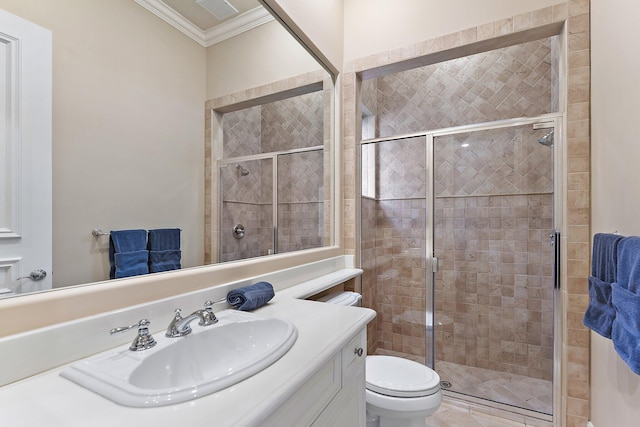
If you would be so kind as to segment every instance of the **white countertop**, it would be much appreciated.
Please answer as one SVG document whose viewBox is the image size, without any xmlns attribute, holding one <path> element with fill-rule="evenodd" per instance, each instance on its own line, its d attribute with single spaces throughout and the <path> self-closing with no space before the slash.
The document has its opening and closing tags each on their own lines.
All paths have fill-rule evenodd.
<svg viewBox="0 0 640 427">
<path fill-rule="evenodd" d="M 0 425 L 9 427 L 60 426 L 68 427 L 133 426 L 173 427 L 185 425 L 242 426 L 258 426 L 263 419 L 285 401 L 310 377 L 375 316 L 375 312 L 369 309 L 332 305 L 280 296 L 254 312 L 263 316 L 286 319 L 292 322 L 298 330 L 298 338 L 291 350 L 275 363 L 261 372 L 235 385 L 213 394 L 188 402 L 171 406 L 152 408 L 132 408 L 121 406 L 70 381 L 59 376 L 60 367 L 0 388 Z"/>
</svg>

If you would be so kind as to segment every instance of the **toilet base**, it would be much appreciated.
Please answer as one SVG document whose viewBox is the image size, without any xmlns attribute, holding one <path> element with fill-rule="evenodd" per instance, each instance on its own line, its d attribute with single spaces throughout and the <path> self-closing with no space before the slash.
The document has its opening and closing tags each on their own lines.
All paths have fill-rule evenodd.
<svg viewBox="0 0 640 427">
<path fill-rule="evenodd" d="M 425 427 L 425 417 L 415 418 L 391 418 L 378 416 L 374 414 L 367 412 L 366 417 L 366 427 Z"/>
</svg>

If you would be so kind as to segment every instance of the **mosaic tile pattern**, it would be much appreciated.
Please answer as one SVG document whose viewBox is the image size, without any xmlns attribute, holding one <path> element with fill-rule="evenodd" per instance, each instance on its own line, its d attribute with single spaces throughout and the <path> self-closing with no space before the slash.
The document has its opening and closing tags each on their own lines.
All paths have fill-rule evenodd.
<svg viewBox="0 0 640 427">
<path fill-rule="evenodd" d="M 550 39 L 546 39 L 495 50 L 385 76 L 377 79 L 377 94 L 378 136 L 388 136 L 524 116 L 535 116 L 552 111 L 551 69 L 557 66 L 557 60 L 552 64 Z M 363 86 L 363 94 L 369 86 Z M 368 99 L 372 96 L 367 94 L 364 98 Z"/>
</svg>

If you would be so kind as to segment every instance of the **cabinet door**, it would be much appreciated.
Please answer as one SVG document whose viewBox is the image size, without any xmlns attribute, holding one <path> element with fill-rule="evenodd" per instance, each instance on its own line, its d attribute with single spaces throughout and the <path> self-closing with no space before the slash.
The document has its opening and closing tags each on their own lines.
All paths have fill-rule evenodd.
<svg viewBox="0 0 640 427">
<path fill-rule="evenodd" d="M 340 389 L 341 385 L 341 354 L 339 351 L 335 356 L 314 374 L 303 386 L 299 388 L 291 398 L 281 406 L 261 424 L 261 427 L 304 426 L 309 426 L 323 410 Z"/>
<path fill-rule="evenodd" d="M 366 418 L 365 387 L 365 381 L 364 358 L 362 358 L 362 362 L 356 365 L 352 365 L 352 369 L 348 377 L 348 381 L 342 385 L 343 387 L 328 406 L 314 422 L 312 427 L 364 427 Z"/>
</svg>

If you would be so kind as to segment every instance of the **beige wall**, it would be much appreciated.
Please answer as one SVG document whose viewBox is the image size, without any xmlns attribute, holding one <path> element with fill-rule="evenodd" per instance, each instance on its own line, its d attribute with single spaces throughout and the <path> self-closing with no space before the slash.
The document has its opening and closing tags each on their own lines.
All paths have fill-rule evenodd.
<svg viewBox="0 0 640 427">
<path fill-rule="evenodd" d="M 311 56 L 277 21 L 272 21 L 249 31 L 207 48 L 207 99 L 212 99 L 293 77 L 302 74 L 322 68 Z"/>
<path fill-rule="evenodd" d="M 322 54 L 337 70 L 341 70 L 343 62 L 344 20 L 343 4 L 346 0 L 326 0 L 313 2 L 294 0 L 262 0 L 273 8 L 283 10 L 294 22 L 297 27 L 301 30 L 306 39 L 317 47 Z"/>
<path fill-rule="evenodd" d="M 557 4 L 563 2 L 558 0 L 484 0 L 480 1 L 458 0 L 411 0 L 399 1 L 377 0 L 344 0 L 345 27 L 344 32 L 344 63 L 358 58 L 406 46 L 416 42 L 435 38 L 479 25 Z"/>
<path fill-rule="evenodd" d="M 183 266 L 201 265 L 203 259 L 204 121 L 202 110 L 205 98 L 205 49 L 160 20 L 131 0 L 61 0 L 53 2 L 45 0 L 0 0 L 1 8 L 53 31 L 53 275 L 55 287 L 108 279 L 108 237 L 95 238 L 90 234 L 93 228 L 111 229 L 177 227 L 183 228 Z"/>
<path fill-rule="evenodd" d="M 620 0 L 613 2 L 605 0 L 591 0 L 592 14 L 592 157 L 592 233 L 618 231 L 624 235 L 640 235 L 640 193 L 638 167 L 640 159 L 640 148 L 637 125 L 640 108 L 640 85 L 638 81 L 640 62 L 637 46 L 640 34 L 637 18 L 640 14 L 640 4 L 635 0 Z M 640 376 L 635 375 L 617 355 L 611 341 L 591 332 L 591 381 L 591 418 L 595 427 L 627 427 L 636 426 L 640 417 Z"/>
</svg>

